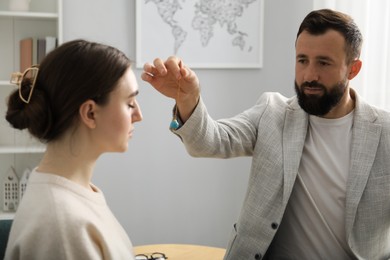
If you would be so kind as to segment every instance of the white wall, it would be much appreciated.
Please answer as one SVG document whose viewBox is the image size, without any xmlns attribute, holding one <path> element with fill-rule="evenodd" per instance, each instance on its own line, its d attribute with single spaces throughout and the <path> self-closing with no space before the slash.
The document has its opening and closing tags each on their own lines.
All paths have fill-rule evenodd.
<svg viewBox="0 0 390 260">
<path fill-rule="evenodd" d="M 232 225 L 237 219 L 246 190 L 250 166 L 250 158 L 238 158 L 229 160 L 192 158 L 187 155 L 179 139 L 168 130 L 173 102 L 160 95 L 139 79 L 140 91 L 139 101 L 145 119 L 136 126 L 134 137 L 130 142 L 128 152 L 121 154 L 106 154 L 99 160 L 93 180 L 105 193 L 108 202 L 114 213 L 127 231 L 134 245 L 158 243 L 188 243 L 225 247 Z M 295 37 L 300 22 L 312 8 L 312 0 L 265 0 L 264 63 L 263 69 L 219 70 L 196 70 L 202 86 L 203 98 L 208 106 L 209 112 L 215 118 L 232 116 L 251 106 L 263 91 L 277 91 L 289 96 L 293 94 Z M 135 2 L 131 0 L 64 0 L 64 41 L 80 38 L 107 43 L 124 51 L 131 59 L 135 59 Z M 142 71 L 135 70 L 138 77 Z"/>
</svg>

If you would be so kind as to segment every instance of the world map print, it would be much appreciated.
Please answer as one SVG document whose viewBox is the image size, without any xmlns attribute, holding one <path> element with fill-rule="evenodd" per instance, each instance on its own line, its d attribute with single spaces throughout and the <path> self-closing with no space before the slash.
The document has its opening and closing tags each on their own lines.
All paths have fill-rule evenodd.
<svg viewBox="0 0 390 260">
<path fill-rule="evenodd" d="M 162 45 L 170 44 L 169 55 L 184 55 L 191 56 L 188 52 L 192 52 L 192 57 L 196 59 L 194 51 L 198 55 L 207 55 L 211 52 L 211 57 L 217 55 L 216 59 L 217 63 L 230 63 L 228 59 L 222 57 L 224 54 L 218 52 L 226 51 L 225 55 L 230 56 L 233 63 L 235 58 L 241 59 L 245 62 L 260 64 L 259 49 L 261 38 L 261 30 L 259 29 L 261 25 L 261 11 L 259 7 L 262 0 L 143 0 L 139 0 L 140 7 L 143 17 L 141 23 L 146 23 L 149 25 L 142 26 L 151 30 L 155 30 L 155 35 L 150 38 L 154 43 L 161 42 Z M 249 59 L 245 58 L 246 57 L 257 57 L 257 61 L 253 58 Z M 218 62 L 218 56 L 222 58 Z M 163 31 L 167 32 L 162 36 Z"/>
</svg>

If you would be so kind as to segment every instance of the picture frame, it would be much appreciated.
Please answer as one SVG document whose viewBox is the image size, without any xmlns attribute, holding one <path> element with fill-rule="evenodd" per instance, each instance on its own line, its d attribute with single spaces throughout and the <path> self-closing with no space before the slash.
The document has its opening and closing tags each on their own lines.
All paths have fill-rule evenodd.
<svg viewBox="0 0 390 260">
<path fill-rule="evenodd" d="M 245 69 L 250 68 L 260 69 L 263 65 L 263 39 L 264 17 L 264 0 L 247 0 L 246 5 L 239 1 L 203 0 L 194 1 L 176 0 L 171 1 L 151 0 L 136 0 L 136 67 L 141 69 L 146 62 L 152 63 L 155 58 L 166 59 L 170 56 L 179 56 L 190 67 L 194 69 L 210 68 L 217 69 L 241 68 Z"/>
</svg>

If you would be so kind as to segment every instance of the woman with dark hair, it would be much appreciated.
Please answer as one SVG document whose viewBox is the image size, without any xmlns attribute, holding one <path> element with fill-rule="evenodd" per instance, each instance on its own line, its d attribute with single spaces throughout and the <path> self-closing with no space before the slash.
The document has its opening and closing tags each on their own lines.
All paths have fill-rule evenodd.
<svg viewBox="0 0 390 260">
<path fill-rule="evenodd" d="M 31 67 L 23 73 L 14 73 L 11 81 L 20 87 L 9 96 L 6 119 L 16 129 L 26 129 L 35 137 L 45 143 L 47 147 L 42 159 L 30 176 L 26 192 L 15 215 L 6 252 L 6 259 L 133 259 L 132 244 L 125 231 L 113 215 L 106 203 L 103 193 L 91 183 L 94 167 L 99 156 L 106 152 L 123 152 L 127 150 L 129 140 L 133 135 L 134 123 L 142 120 L 141 110 L 136 100 L 138 89 L 137 81 L 131 67 L 131 61 L 120 51 L 110 46 L 81 40 L 75 40 L 63 44 L 47 55 L 40 65 Z"/>
</svg>

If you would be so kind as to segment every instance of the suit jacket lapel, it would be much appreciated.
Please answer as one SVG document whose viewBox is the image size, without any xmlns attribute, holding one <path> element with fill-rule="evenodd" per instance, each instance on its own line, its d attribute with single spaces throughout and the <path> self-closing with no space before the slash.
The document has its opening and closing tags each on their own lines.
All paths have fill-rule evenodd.
<svg viewBox="0 0 390 260">
<path fill-rule="evenodd" d="M 379 143 L 381 131 L 381 125 L 374 123 L 378 115 L 368 105 L 362 102 L 358 96 L 354 92 L 356 101 L 355 111 L 352 136 L 350 169 L 347 182 L 346 203 L 346 227 L 347 241 L 351 232 L 355 218 L 358 205 L 364 190 L 376 155 L 376 151 Z"/>
<path fill-rule="evenodd" d="M 304 144 L 307 132 L 308 126 L 308 116 L 300 107 L 298 103 L 296 97 L 292 102 L 290 106 L 287 110 L 285 120 L 283 132 L 283 146 L 284 168 L 284 179 L 283 202 L 284 206 L 287 203 L 295 181 L 301 159 Z"/>
</svg>

